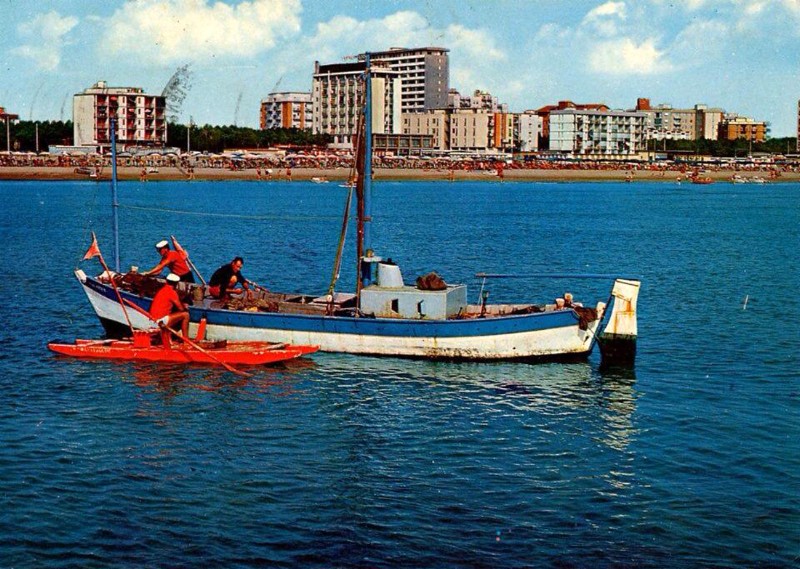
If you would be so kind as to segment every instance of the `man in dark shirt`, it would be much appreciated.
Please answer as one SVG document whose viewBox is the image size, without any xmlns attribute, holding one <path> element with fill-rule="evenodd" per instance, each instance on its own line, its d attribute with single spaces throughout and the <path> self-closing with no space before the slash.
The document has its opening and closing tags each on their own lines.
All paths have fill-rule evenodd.
<svg viewBox="0 0 800 569">
<path fill-rule="evenodd" d="M 226 299 L 228 291 L 240 284 L 244 290 L 249 291 L 249 282 L 240 272 L 243 265 L 243 258 L 236 256 L 232 262 L 224 265 L 217 269 L 213 274 L 209 282 L 209 291 L 211 295 L 219 299 Z"/>
</svg>

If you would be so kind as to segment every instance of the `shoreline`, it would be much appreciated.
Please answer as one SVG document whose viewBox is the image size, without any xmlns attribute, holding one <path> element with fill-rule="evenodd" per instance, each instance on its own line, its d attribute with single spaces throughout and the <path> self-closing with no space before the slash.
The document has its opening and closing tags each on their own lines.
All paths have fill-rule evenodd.
<svg viewBox="0 0 800 569">
<path fill-rule="evenodd" d="M 687 173 L 676 170 L 567 168 L 561 169 L 505 169 L 501 178 L 494 170 L 467 170 L 374 168 L 374 179 L 388 181 L 531 181 L 554 182 L 581 181 L 642 181 L 665 182 L 687 181 Z M 273 169 L 273 173 L 268 176 L 255 169 L 195 168 L 193 180 L 214 181 L 244 180 L 257 181 L 308 181 L 314 178 L 320 178 L 333 182 L 343 183 L 351 172 L 346 168 L 292 168 L 290 176 L 285 169 Z M 82 180 L 111 181 L 111 168 L 104 168 L 96 178 L 76 171 L 74 167 L 38 166 L 1 166 L 0 171 L 0 180 Z M 730 168 L 720 168 L 711 170 L 702 170 L 702 176 L 711 178 L 717 182 L 730 182 L 734 174 L 744 178 L 761 178 L 768 181 L 800 181 L 800 172 L 778 171 L 778 178 L 770 177 L 771 170 L 746 170 Z M 159 166 L 157 172 L 149 172 L 146 177 L 146 181 L 185 181 L 189 179 L 185 172 L 174 166 Z M 141 167 L 121 166 L 117 170 L 119 181 L 140 181 Z"/>
</svg>

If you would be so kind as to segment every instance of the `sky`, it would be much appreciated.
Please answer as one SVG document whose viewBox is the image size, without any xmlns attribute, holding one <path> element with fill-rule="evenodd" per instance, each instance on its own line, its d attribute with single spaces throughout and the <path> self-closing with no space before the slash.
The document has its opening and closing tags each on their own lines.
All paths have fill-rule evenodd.
<svg viewBox="0 0 800 569">
<path fill-rule="evenodd" d="M 535 0 L 0 0 L 0 105 L 24 120 L 72 120 L 72 96 L 104 79 L 109 86 L 141 87 L 149 94 L 161 94 L 176 72 L 181 78 L 183 99 L 173 112 L 181 123 L 258 127 L 260 100 L 275 91 L 310 91 L 314 62 L 335 63 L 360 53 L 396 47 L 443 47 L 450 50 L 450 86 L 465 94 L 486 90 L 516 113 L 569 99 L 577 103 L 604 103 L 613 109 L 632 109 L 640 96 L 681 109 L 703 104 L 770 123 L 771 137 L 796 136 L 800 81 L 800 0 L 615 0 L 609 1 Z"/>
</svg>

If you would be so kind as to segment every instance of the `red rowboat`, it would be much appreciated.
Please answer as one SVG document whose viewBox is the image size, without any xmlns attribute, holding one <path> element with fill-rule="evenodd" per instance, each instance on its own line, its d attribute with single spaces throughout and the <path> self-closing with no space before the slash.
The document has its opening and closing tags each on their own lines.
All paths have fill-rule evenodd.
<svg viewBox="0 0 800 569">
<path fill-rule="evenodd" d="M 172 363 L 193 363 L 233 365 L 237 364 L 252 365 L 259 365 L 289 360 L 318 351 L 319 346 L 305 345 L 278 344 L 256 341 L 238 342 L 226 341 L 166 344 L 153 345 L 151 335 L 145 332 L 136 331 L 134 339 L 112 340 L 89 340 L 79 339 L 73 344 L 49 343 L 48 348 L 56 353 L 73 357 L 130 360 Z"/>
</svg>

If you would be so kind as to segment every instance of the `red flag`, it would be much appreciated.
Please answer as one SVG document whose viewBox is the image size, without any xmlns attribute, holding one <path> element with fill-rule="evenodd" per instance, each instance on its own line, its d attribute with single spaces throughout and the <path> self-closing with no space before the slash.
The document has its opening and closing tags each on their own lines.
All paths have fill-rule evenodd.
<svg viewBox="0 0 800 569">
<path fill-rule="evenodd" d="M 97 242 L 96 235 L 92 231 L 92 242 L 90 246 L 83 257 L 83 260 L 87 260 L 92 258 L 96 256 L 102 256 Z"/>
<path fill-rule="evenodd" d="M 184 260 L 188 260 L 188 253 L 183 249 L 174 236 L 171 236 L 171 240 L 173 244 L 174 249 L 178 252 L 180 253 Z"/>
</svg>

